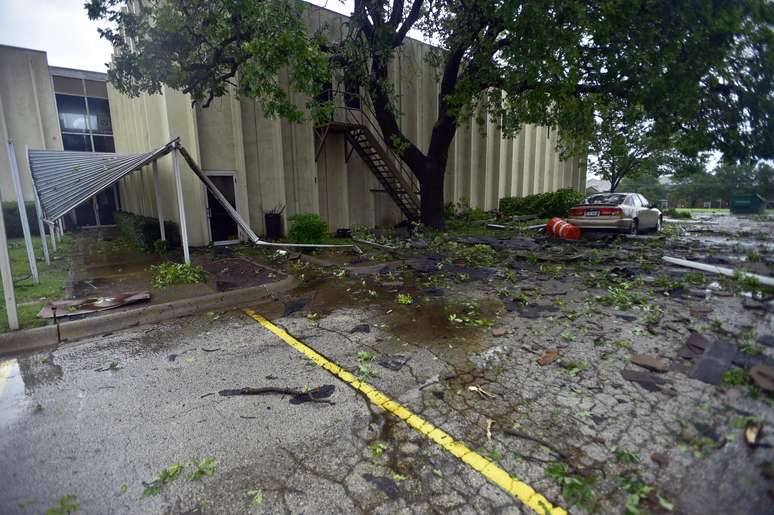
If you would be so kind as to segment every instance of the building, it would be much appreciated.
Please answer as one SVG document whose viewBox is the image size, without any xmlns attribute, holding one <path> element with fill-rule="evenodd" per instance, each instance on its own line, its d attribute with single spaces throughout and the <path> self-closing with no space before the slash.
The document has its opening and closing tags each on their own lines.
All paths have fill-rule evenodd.
<svg viewBox="0 0 774 515">
<path fill-rule="evenodd" d="M 26 148 L 96 152 L 115 152 L 105 73 L 54 67 L 48 65 L 46 52 L 0 45 L 0 139 L 4 144 L 0 156 L 0 194 L 4 202 L 17 202 L 10 173 L 10 164 L 4 142 L 12 140 L 20 172 L 24 200 L 29 203 L 34 200 L 30 175 L 27 165 Z M 119 208 L 117 187 L 111 187 L 101 192 L 89 202 L 78 207 L 67 219 L 68 225 L 81 227 L 113 224 L 113 213 Z"/>
<path fill-rule="evenodd" d="M 209 177 L 256 233 L 265 234 L 265 213 L 281 211 L 286 229 L 288 216 L 302 212 L 320 213 L 332 230 L 357 226 L 390 227 L 417 213 L 419 203 L 417 182 L 383 141 L 365 103 L 355 91 L 330 93 L 339 106 L 330 124 L 315 127 L 312 123 L 293 124 L 284 120 L 265 118 L 257 101 L 231 93 L 214 100 L 208 109 L 192 105 L 189 96 L 165 87 L 160 94 L 129 98 L 105 83 L 104 75 L 48 67 L 43 52 L 4 48 L 0 55 L 0 95 L 5 103 L 20 104 L 19 100 L 6 100 L 7 96 L 24 98 L 25 106 L 6 110 L 17 146 L 16 152 L 29 190 L 24 148 L 69 149 L 139 154 L 162 146 L 177 136 Z M 482 126 L 472 121 L 458 129 L 450 154 L 445 183 L 445 200 L 487 210 L 496 208 L 500 198 L 546 192 L 569 187 L 584 192 L 586 181 L 586 159 L 562 160 L 555 149 L 558 133 L 550 128 L 531 125 L 525 126 L 514 139 L 504 138 L 491 121 Z M 439 85 L 433 71 L 424 59 L 431 47 L 417 40 L 407 40 L 392 64 L 402 131 L 421 148 L 426 150 L 437 113 Z M 245 238 L 235 223 L 184 163 L 182 189 L 190 245 L 227 244 Z M 100 193 L 92 203 L 91 216 L 85 203 L 74 215 L 80 225 L 105 224 L 113 220 L 107 212 L 117 208 L 146 216 L 159 217 L 153 175 L 147 169 L 121 179 L 116 188 Z M 161 203 L 165 220 L 179 221 L 171 157 L 158 161 Z M 342 34 L 348 17 L 309 4 L 304 15 L 309 28 L 324 28 L 332 39 Z M 16 126 L 29 110 L 38 109 L 37 125 L 31 123 L 23 136 Z M 305 99 L 291 92 L 293 100 L 303 107 Z M 5 193 L 8 172 L 0 168 Z M 19 81 L 23 70 L 35 77 Z M 279 78 L 287 88 L 287 77 Z"/>
<path fill-rule="evenodd" d="M 264 213 L 284 208 L 283 217 L 301 212 L 320 213 L 332 230 L 355 226 L 392 226 L 405 218 L 404 212 L 376 175 L 373 165 L 345 126 L 346 109 L 338 109 L 332 127 L 313 127 L 312 123 L 294 124 L 278 119 L 267 119 L 256 101 L 231 94 L 214 100 L 209 108 L 192 107 L 189 97 L 165 87 L 161 94 L 129 98 L 108 87 L 117 153 L 139 153 L 160 146 L 177 136 L 227 197 L 233 198 L 235 207 L 257 234 L 265 234 Z M 486 210 L 496 208 L 500 197 L 514 195 L 520 196 L 571 187 L 584 192 L 586 181 L 585 159 L 562 160 L 554 149 L 558 132 L 537 126 L 525 126 L 515 139 L 503 139 L 492 122 L 483 127 L 473 123 L 459 128 L 451 150 L 445 186 L 446 202 L 464 202 Z M 438 83 L 424 58 L 430 48 L 424 43 L 408 39 L 392 64 L 403 132 L 424 150 L 437 115 Z M 185 211 L 191 245 L 227 242 L 237 237 L 237 226 L 228 220 L 224 224 L 222 212 L 194 175 L 184 174 Z M 121 203 L 128 211 L 156 217 L 152 174 L 142 173 L 121 180 Z M 326 27 L 330 37 L 340 34 L 347 17 L 309 4 L 304 15 L 311 28 Z M 170 206 L 165 218 L 177 216 L 171 159 L 159 163 L 165 207 Z M 388 154 L 387 146 L 375 131 L 359 139 L 371 146 L 371 154 Z M 293 98 L 301 107 L 305 100 L 297 95 Z M 368 116 L 349 109 L 349 115 Z M 403 182 L 410 184 L 411 176 L 403 176 Z M 337 105 L 344 108 L 348 103 L 340 100 Z"/>
</svg>

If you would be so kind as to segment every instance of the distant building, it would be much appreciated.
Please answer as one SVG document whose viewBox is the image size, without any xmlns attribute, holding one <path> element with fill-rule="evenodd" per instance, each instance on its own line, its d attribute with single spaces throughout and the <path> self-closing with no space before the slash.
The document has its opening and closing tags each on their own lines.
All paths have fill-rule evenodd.
<svg viewBox="0 0 774 515">
<path fill-rule="evenodd" d="M 611 187 L 611 182 L 605 180 L 592 178 L 586 180 L 586 193 L 591 194 L 609 192 Z"/>
</svg>

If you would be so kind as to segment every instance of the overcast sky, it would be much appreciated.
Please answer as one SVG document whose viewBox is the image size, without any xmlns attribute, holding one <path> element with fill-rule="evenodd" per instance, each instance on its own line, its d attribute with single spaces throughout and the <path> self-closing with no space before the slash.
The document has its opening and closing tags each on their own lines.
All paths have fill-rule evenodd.
<svg viewBox="0 0 774 515">
<path fill-rule="evenodd" d="M 110 45 L 97 34 L 98 24 L 89 20 L 83 7 L 85 0 L 0 0 L 0 44 L 47 51 L 49 65 L 105 72 L 111 54 Z M 312 0 L 311 3 L 324 6 L 332 10 L 346 14 L 351 13 L 352 0 Z"/>
</svg>

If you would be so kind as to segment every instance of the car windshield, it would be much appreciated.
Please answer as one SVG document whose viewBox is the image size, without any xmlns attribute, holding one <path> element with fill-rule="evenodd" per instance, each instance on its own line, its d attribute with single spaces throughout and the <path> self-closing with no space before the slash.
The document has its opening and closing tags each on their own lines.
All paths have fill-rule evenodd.
<svg viewBox="0 0 774 515">
<path fill-rule="evenodd" d="M 604 194 L 598 194 L 587 197 L 585 201 L 586 204 L 603 204 L 618 205 L 624 202 L 626 196 L 623 194 L 608 193 Z"/>
</svg>

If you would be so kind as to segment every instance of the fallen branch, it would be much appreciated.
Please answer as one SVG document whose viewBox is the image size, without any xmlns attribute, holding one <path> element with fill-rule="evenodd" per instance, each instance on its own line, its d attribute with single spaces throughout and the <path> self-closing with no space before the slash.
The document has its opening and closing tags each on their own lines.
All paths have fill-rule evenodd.
<svg viewBox="0 0 774 515">
<path fill-rule="evenodd" d="M 398 248 L 396 247 L 386 245 L 357 238 L 352 237 L 354 238 L 351 239 L 356 242 L 370 245 L 390 250 L 398 250 Z"/>
<path fill-rule="evenodd" d="M 762 284 L 768 286 L 774 287 L 774 278 L 764 276 L 712 265 L 667 256 L 663 256 L 663 260 L 672 264 L 689 268 L 700 270 L 705 272 L 714 273 L 730 277 L 734 277 L 738 275 L 754 278 Z"/>
<path fill-rule="evenodd" d="M 276 394 L 281 395 L 290 395 L 294 397 L 289 401 L 293 404 L 300 404 L 306 402 L 321 402 L 333 404 L 332 402 L 325 400 L 333 394 L 335 390 L 335 385 L 323 385 L 316 388 L 304 390 L 294 388 L 266 387 L 255 388 L 251 387 L 245 387 L 237 389 L 225 389 L 218 392 L 220 396 L 260 395 Z"/>
<path fill-rule="evenodd" d="M 559 450 L 549 442 L 538 437 L 533 436 L 523 432 L 513 429 L 506 428 L 502 431 L 508 435 L 532 441 L 541 445 L 545 447 L 564 460 L 566 460 L 570 457 L 567 454 Z"/>
</svg>

